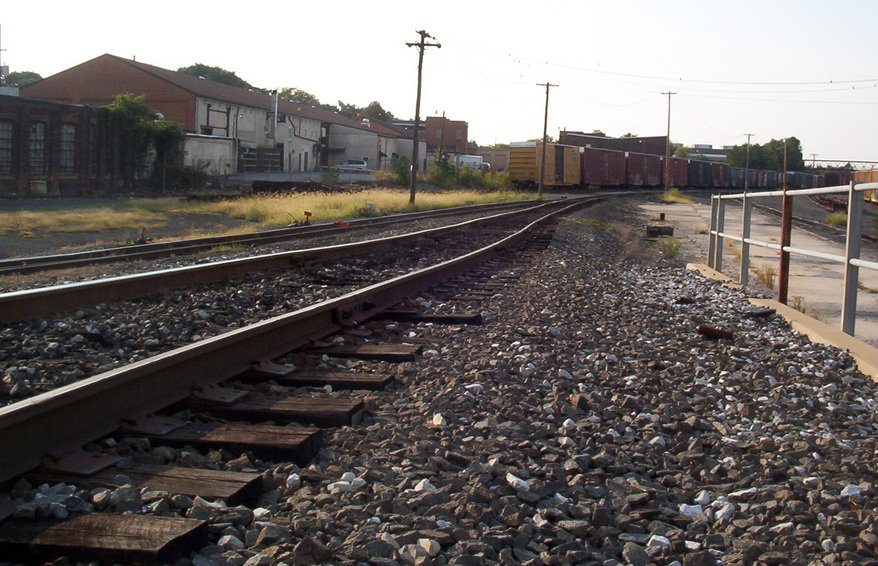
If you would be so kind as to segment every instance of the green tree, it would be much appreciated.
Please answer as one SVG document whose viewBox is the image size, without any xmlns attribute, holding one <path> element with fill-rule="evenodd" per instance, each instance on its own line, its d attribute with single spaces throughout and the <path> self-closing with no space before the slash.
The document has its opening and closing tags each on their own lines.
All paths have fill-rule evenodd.
<svg viewBox="0 0 878 566">
<path fill-rule="evenodd" d="M 634 134 L 630 132 L 627 133 L 621 136 L 623 138 L 634 138 L 638 137 L 637 134 Z"/>
<path fill-rule="evenodd" d="M 185 137 L 185 132 L 179 124 L 157 119 L 157 115 L 145 104 L 145 97 L 128 93 L 115 96 L 114 102 L 104 107 L 104 111 L 110 115 L 119 132 L 119 149 L 118 162 L 123 182 L 128 188 L 133 187 L 148 163 L 147 158 L 153 151 L 163 170 L 172 159 L 176 165 L 174 157 Z"/>
<path fill-rule="evenodd" d="M 673 156 L 680 158 L 687 158 L 691 149 L 681 145 L 676 148 Z"/>
<path fill-rule="evenodd" d="M 42 80 L 42 76 L 35 72 L 27 71 L 21 71 L 19 72 L 11 72 L 3 78 L 3 86 L 18 87 L 20 88 L 36 82 Z"/>
<path fill-rule="evenodd" d="M 242 88 L 255 88 L 243 79 L 237 76 L 235 72 L 226 70 L 219 67 L 210 66 L 200 63 L 196 63 L 186 67 L 177 68 L 177 72 L 179 72 L 198 77 L 202 76 L 206 79 Z M 261 89 L 256 89 L 262 92 L 265 92 Z"/>
<path fill-rule="evenodd" d="M 360 108 L 353 104 L 347 104 L 340 100 L 338 102 L 338 112 L 342 115 L 351 118 L 357 118 L 360 112 Z"/>
<path fill-rule="evenodd" d="M 363 118 L 375 119 L 387 121 L 396 120 L 392 113 L 384 109 L 378 101 L 373 101 L 365 107 L 360 109 L 357 115 L 358 117 Z"/>
<path fill-rule="evenodd" d="M 785 139 L 773 139 L 763 144 L 751 144 L 749 148 L 749 168 L 754 169 L 781 171 L 784 167 L 784 146 L 786 146 L 786 171 L 800 171 L 804 169 L 804 163 L 800 141 L 796 137 L 792 136 Z M 730 165 L 738 167 L 745 167 L 747 163 L 747 144 L 734 146 L 728 153 L 727 161 Z"/>
<path fill-rule="evenodd" d="M 322 103 L 316 96 L 303 90 L 296 88 L 285 87 L 278 90 L 279 98 L 305 105 L 314 106 L 312 107 L 338 112 L 338 107 L 336 106 Z"/>
</svg>

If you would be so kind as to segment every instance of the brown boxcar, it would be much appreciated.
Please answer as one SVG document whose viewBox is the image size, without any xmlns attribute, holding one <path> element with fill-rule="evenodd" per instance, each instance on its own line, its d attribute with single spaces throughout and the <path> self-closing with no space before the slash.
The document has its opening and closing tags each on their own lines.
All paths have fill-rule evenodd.
<svg viewBox="0 0 878 566">
<path fill-rule="evenodd" d="M 627 175 L 626 173 L 627 184 L 631 186 L 659 186 L 661 182 L 662 165 L 660 156 L 628 152 L 627 155 Z"/>
<path fill-rule="evenodd" d="M 625 156 L 624 152 L 606 149 L 585 147 L 581 148 L 580 159 L 582 185 L 608 186 L 619 186 L 625 184 Z"/>
<path fill-rule="evenodd" d="M 689 163 L 687 160 L 676 157 L 671 157 L 670 160 L 669 167 L 671 171 L 671 177 L 670 182 L 672 187 L 686 187 L 689 183 Z M 664 186 L 665 177 L 664 179 L 665 171 L 663 167 L 662 172 L 662 185 Z"/>
<path fill-rule="evenodd" d="M 711 163 L 710 166 L 711 182 L 711 186 L 715 188 L 725 188 L 731 186 L 731 167 L 726 163 Z"/>
</svg>

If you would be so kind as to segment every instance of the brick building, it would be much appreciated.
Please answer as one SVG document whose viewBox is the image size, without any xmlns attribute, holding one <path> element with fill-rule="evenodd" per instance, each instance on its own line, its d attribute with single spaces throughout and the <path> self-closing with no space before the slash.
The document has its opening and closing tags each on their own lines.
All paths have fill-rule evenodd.
<svg viewBox="0 0 878 566">
<path fill-rule="evenodd" d="M 107 114 L 94 106 L 52 102 L 0 95 L 0 195 L 55 195 L 72 196 L 112 191 L 116 187 L 117 171 L 117 129 Z"/>
<path fill-rule="evenodd" d="M 589 147 L 656 155 L 665 155 L 666 151 L 667 136 L 631 137 L 612 138 L 602 134 L 570 131 L 564 131 L 560 133 L 559 144 Z"/>
</svg>

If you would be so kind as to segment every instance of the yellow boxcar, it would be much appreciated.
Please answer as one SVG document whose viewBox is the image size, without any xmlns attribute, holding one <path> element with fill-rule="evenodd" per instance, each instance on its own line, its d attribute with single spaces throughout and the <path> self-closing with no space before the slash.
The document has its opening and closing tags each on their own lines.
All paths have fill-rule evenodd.
<svg viewBox="0 0 878 566">
<path fill-rule="evenodd" d="M 581 177 L 579 158 L 579 147 L 551 143 L 546 145 L 546 157 L 543 184 L 548 187 L 579 185 Z M 542 157 L 542 144 L 538 142 L 526 142 L 512 145 L 509 150 L 509 157 L 508 172 L 512 181 L 517 184 L 538 185 L 538 173 Z"/>
</svg>

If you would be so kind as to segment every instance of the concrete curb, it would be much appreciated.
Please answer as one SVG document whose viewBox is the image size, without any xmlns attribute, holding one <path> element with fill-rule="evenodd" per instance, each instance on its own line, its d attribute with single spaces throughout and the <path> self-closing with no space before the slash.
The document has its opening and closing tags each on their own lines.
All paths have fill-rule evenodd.
<svg viewBox="0 0 878 566">
<path fill-rule="evenodd" d="M 750 303 L 758 307 L 775 309 L 777 313 L 790 323 L 793 329 L 807 336 L 814 342 L 831 345 L 850 352 L 861 372 L 871 377 L 874 381 L 878 381 L 878 349 L 867 344 L 841 331 L 794 309 L 775 300 L 749 298 Z M 731 283 L 731 278 L 703 264 L 687 264 L 687 269 L 699 271 L 704 277 L 740 288 L 737 284 Z"/>
</svg>

